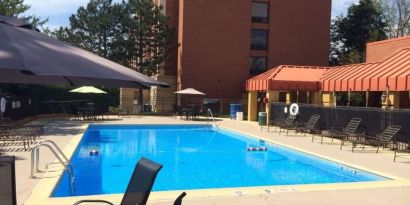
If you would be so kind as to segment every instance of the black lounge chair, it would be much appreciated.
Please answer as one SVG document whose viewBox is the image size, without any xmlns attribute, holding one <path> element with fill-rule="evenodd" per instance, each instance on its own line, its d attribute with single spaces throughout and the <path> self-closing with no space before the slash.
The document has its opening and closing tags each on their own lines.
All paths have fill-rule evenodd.
<svg viewBox="0 0 410 205">
<path fill-rule="evenodd" d="M 275 132 L 279 124 L 283 124 L 283 123 L 293 117 L 290 115 L 289 115 L 285 118 L 272 120 L 271 119 L 267 125 L 267 129 L 269 133 L 270 126 L 275 126 Z M 261 128 L 262 130 L 262 127 Z"/>
<path fill-rule="evenodd" d="M 366 145 L 373 146 L 377 147 L 376 153 L 378 153 L 380 147 L 386 148 L 385 147 L 390 144 L 393 144 L 393 139 L 396 134 L 400 131 L 401 127 L 402 126 L 393 125 L 391 125 L 384 129 L 382 133 L 381 133 L 375 137 L 370 136 L 362 135 L 357 136 L 351 139 L 352 145 L 352 151 L 353 153 L 355 147 L 359 145 L 363 145 L 363 150 Z"/>
<path fill-rule="evenodd" d="M 144 205 L 146 204 L 152 188 L 156 177 L 158 173 L 163 166 L 145 158 L 141 158 L 137 164 L 135 168 L 131 178 L 121 202 L 120 205 Z M 74 205 L 77 205 L 83 203 L 103 203 L 111 205 L 114 203 L 103 200 L 82 200 L 75 203 Z M 183 197 L 187 194 L 184 192 L 175 200 L 174 205 L 181 205 Z"/>
<path fill-rule="evenodd" d="M 295 126 L 296 116 L 290 115 L 289 116 L 284 122 L 280 123 L 277 124 L 277 127 L 279 127 L 279 135 L 280 135 L 283 129 L 287 129 L 286 130 L 288 136 L 289 129 Z"/>
<path fill-rule="evenodd" d="M 316 127 L 318 120 L 319 122 L 320 116 L 319 114 L 313 114 L 306 123 L 300 124 L 295 124 L 295 126 L 289 129 L 293 129 L 297 132 L 304 132 L 304 136 L 306 136 L 307 133 L 311 133 L 314 134 L 318 132 L 318 130 Z"/>
<path fill-rule="evenodd" d="M 403 154 L 402 153 L 407 155 L 410 154 L 410 144 L 409 142 L 405 143 L 406 142 L 401 142 L 397 141 L 394 145 L 394 162 L 395 162 L 397 157 L 399 157 L 399 154 Z"/>
<path fill-rule="evenodd" d="M 340 150 L 342 147 L 347 139 L 350 137 L 351 137 L 356 134 L 357 128 L 359 127 L 361 120 L 360 118 L 351 118 L 345 128 L 342 128 L 332 127 L 332 129 L 321 133 L 321 145 L 323 142 L 323 137 L 328 137 L 332 138 L 332 141 L 333 143 L 333 139 L 337 139 L 341 140 Z M 314 134 L 312 137 L 312 143 L 314 139 Z"/>
<path fill-rule="evenodd" d="M 0 157 L 0 181 L 1 179 L 0 188 L 0 200 L 2 205 L 15 205 L 17 204 L 16 195 L 16 190 L 15 169 L 15 157 L 13 156 L 2 156 L 4 157 Z"/>
</svg>

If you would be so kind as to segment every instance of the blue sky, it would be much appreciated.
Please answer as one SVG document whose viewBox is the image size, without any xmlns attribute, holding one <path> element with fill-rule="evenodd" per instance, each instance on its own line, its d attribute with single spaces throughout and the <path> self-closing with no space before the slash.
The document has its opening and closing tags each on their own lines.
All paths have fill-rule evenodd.
<svg viewBox="0 0 410 205">
<path fill-rule="evenodd" d="M 79 6 L 85 6 L 90 0 L 25 0 L 25 4 L 31 5 L 31 9 L 25 14 L 33 14 L 39 16 L 43 18 L 50 18 L 46 26 L 50 27 L 52 29 L 57 28 L 60 26 L 66 26 L 70 23 L 68 19 L 71 14 L 75 13 Z M 357 3 L 359 0 L 333 0 L 332 11 L 332 18 L 341 14 L 341 13 L 346 14 L 347 7 L 353 3 Z M 121 0 L 114 0 L 114 2 L 118 2 Z M 309 1 L 305 0 L 303 1 Z"/>
</svg>

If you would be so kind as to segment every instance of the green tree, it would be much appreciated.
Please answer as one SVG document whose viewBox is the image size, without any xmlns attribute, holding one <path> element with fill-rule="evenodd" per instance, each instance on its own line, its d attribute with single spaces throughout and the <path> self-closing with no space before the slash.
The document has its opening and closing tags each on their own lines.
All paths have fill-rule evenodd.
<svg viewBox="0 0 410 205">
<path fill-rule="evenodd" d="M 170 45 L 174 38 L 174 30 L 169 28 L 166 23 L 167 19 L 162 12 L 162 7 L 157 6 L 150 0 L 132 0 L 113 4 L 111 0 L 91 0 L 86 7 L 80 7 L 75 15 L 70 16 L 70 27 L 61 27 L 52 33 L 57 38 L 83 48 L 103 57 L 124 65 L 150 76 L 156 75 L 164 64 L 168 57 L 168 51 L 177 47 Z"/>
<path fill-rule="evenodd" d="M 24 0 L 3 0 L 1 1 L 0 2 L 0 14 L 7 16 L 16 17 L 18 17 L 18 15 L 23 13 L 29 9 L 31 7 L 28 5 L 24 4 Z"/>
<path fill-rule="evenodd" d="M 410 0 L 378 0 L 381 5 L 383 14 L 384 14 L 388 28 L 388 36 L 391 38 L 395 38 L 403 36 L 410 35 Z"/>
<path fill-rule="evenodd" d="M 105 58 L 111 59 L 113 43 L 122 33 L 122 18 L 124 9 L 122 4 L 117 3 L 112 5 L 112 0 L 91 0 L 86 7 L 80 7 L 75 14 L 70 17 L 70 26 L 66 28 L 65 27 L 61 27 L 52 33 L 59 39 L 66 41 L 76 46 L 81 47 Z"/>
<path fill-rule="evenodd" d="M 330 65 L 337 65 L 351 63 L 357 63 L 364 62 L 365 56 L 366 43 L 374 41 L 383 40 L 387 38 L 387 26 L 383 15 L 382 14 L 381 6 L 379 2 L 374 0 L 361 0 L 357 5 L 353 4 L 348 9 L 347 17 L 341 16 L 337 17 L 332 23 L 331 30 L 331 42 Z"/>
<path fill-rule="evenodd" d="M 0 3 L 0 14 L 7 16 L 14 17 L 21 17 L 21 15 L 22 14 L 28 10 L 29 10 L 31 6 L 26 4 L 24 4 L 24 0 L 1 0 Z M 43 27 L 48 20 L 49 19 L 42 19 L 39 17 L 32 15 L 28 15 L 30 16 L 22 16 L 22 17 L 32 24 L 37 27 Z"/>
<path fill-rule="evenodd" d="M 172 44 L 175 31 L 167 26 L 167 17 L 163 15 L 162 10 L 163 8 L 154 4 L 152 0 L 130 0 L 128 4 L 130 20 L 127 26 L 129 26 L 129 50 L 132 60 L 135 64 L 134 68 L 143 73 L 149 75 L 156 75 L 164 64 L 168 57 L 168 52 L 172 49 L 176 48 L 176 46 Z"/>
</svg>

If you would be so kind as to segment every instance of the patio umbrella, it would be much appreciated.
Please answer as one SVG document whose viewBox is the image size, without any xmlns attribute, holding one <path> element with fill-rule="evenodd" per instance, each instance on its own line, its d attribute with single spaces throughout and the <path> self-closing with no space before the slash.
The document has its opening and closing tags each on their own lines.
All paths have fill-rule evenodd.
<svg viewBox="0 0 410 205">
<path fill-rule="evenodd" d="M 106 94 L 108 93 L 104 91 L 99 89 L 92 86 L 84 86 L 68 91 L 74 93 L 89 93 L 102 94 Z"/>
<path fill-rule="evenodd" d="M 207 95 L 199 91 L 194 89 L 195 88 L 188 88 L 186 89 L 175 92 L 174 93 L 182 95 L 188 95 L 190 96 L 189 99 L 189 103 L 191 103 L 191 96 L 193 95 Z"/>
<path fill-rule="evenodd" d="M 188 88 L 186 89 L 175 92 L 173 92 L 177 94 L 190 95 L 207 95 L 199 91 L 194 89 L 195 88 Z"/>
<path fill-rule="evenodd" d="M 72 46 L 53 38 L 40 33 L 35 27 L 22 20 L 10 17 L 0 15 L 0 82 L 9 83 L 48 84 L 65 84 L 73 86 L 92 85 L 111 87 L 148 88 L 152 86 L 170 87 L 168 84 L 155 80 L 145 75 L 76 47 Z"/>
</svg>

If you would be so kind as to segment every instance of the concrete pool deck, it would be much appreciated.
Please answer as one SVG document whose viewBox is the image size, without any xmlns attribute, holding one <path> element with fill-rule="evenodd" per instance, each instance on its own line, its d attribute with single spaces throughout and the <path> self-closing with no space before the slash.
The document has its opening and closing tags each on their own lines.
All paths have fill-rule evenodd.
<svg viewBox="0 0 410 205">
<path fill-rule="evenodd" d="M 323 145 L 319 141 L 311 142 L 311 136 L 295 135 L 292 131 L 288 137 L 284 134 L 280 135 L 276 132 L 261 131 L 255 122 L 241 122 L 225 119 L 217 123 L 222 127 L 248 134 L 307 152 L 351 165 L 358 168 L 382 174 L 397 179 L 389 181 L 366 183 L 353 183 L 318 185 L 286 186 L 222 189 L 187 191 L 188 195 L 183 204 L 315 204 L 344 204 L 348 203 L 357 204 L 408 204 L 410 200 L 410 156 L 405 158 L 398 158 L 397 162 L 393 163 L 393 153 L 389 151 L 383 151 L 377 155 L 374 148 L 368 148 L 363 151 L 359 149 L 352 154 L 348 146 L 341 151 L 338 142 L 331 143 L 328 138 Z M 26 152 L 13 146 L 1 146 L 0 150 L 7 155 L 17 155 L 16 167 L 18 204 L 40 204 L 42 188 L 43 181 L 49 179 L 58 180 L 58 174 L 44 180 L 30 178 L 30 151 Z M 42 121 L 46 126 L 46 134 L 43 139 L 50 139 L 56 142 L 60 147 L 73 149 L 77 145 L 73 142 L 80 139 L 88 123 L 79 121 L 59 120 Z M 142 116 L 144 117 L 126 117 L 120 120 L 111 120 L 91 123 L 124 124 L 199 124 L 207 122 L 187 121 L 165 117 Z M 175 192 L 151 193 L 149 204 L 157 205 L 172 204 L 172 200 L 179 194 Z M 57 200 L 59 201 L 48 200 L 49 204 L 71 204 L 79 198 Z M 44 167 L 44 162 L 50 162 L 54 160 L 51 154 L 45 151 L 41 153 L 41 161 Z M 105 199 L 111 199 L 118 203 L 122 195 L 110 195 Z M 50 172 L 43 176 L 37 175 L 40 177 L 51 176 Z M 106 198 L 100 195 L 96 198 Z M 48 186 L 48 190 L 54 188 Z"/>
</svg>

